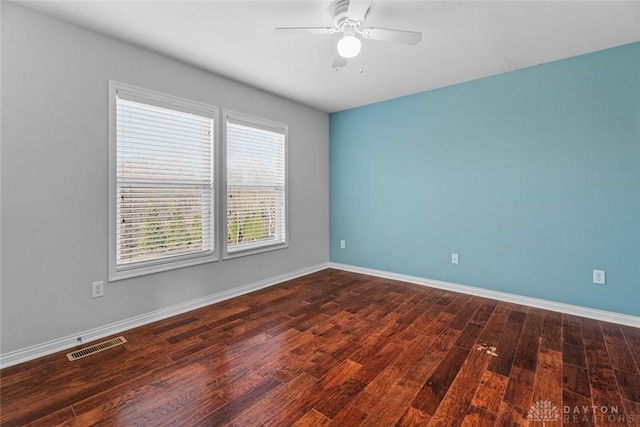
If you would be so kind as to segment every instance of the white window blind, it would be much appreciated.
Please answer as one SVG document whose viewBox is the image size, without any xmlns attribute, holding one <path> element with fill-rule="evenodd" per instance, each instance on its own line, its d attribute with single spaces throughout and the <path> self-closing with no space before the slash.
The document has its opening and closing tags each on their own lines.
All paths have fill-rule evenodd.
<svg viewBox="0 0 640 427">
<path fill-rule="evenodd" d="M 172 105 L 170 99 L 166 97 L 162 100 L 146 99 L 119 89 L 116 94 L 116 183 L 115 254 L 117 271 L 172 262 L 213 254 L 214 246 L 214 117 L 211 111 L 199 111 L 195 108 L 181 104 Z"/>
<path fill-rule="evenodd" d="M 263 121 L 227 115 L 226 132 L 226 189 L 227 253 L 231 253 L 287 244 L 286 215 L 286 126 L 274 124 L 265 125 Z"/>
</svg>

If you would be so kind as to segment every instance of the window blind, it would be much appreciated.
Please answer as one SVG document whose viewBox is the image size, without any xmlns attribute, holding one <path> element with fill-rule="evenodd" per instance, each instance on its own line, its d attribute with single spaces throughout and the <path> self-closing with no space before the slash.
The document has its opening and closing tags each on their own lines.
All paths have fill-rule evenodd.
<svg viewBox="0 0 640 427">
<path fill-rule="evenodd" d="M 214 205 L 213 192 L 214 118 L 187 111 L 183 111 L 127 98 L 126 94 L 118 92 L 116 103 L 116 180 L 117 184 L 116 223 L 116 261 L 118 268 L 125 269 L 140 265 L 166 262 L 179 258 L 211 254 L 214 247 Z"/>
<path fill-rule="evenodd" d="M 228 118 L 227 123 L 226 153 L 227 215 L 227 252 L 234 252 L 286 242 L 286 222 L 285 153 L 286 129 L 271 129 L 263 127 L 256 123 Z"/>
</svg>

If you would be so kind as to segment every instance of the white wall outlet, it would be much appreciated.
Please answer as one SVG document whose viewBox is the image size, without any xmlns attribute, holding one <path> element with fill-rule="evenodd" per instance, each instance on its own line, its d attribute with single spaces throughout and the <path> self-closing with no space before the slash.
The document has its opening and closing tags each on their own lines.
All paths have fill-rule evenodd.
<svg viewBox="0 0 640 427">
<path fill-rule="evenodd" d="M 605 283 L 605 271 L 603 270 L 593 270 L 593 283 L 595 284 L 599 284 L 604 285 Z"/>
<path fill-rule="evenodd" d="M 103 281 L 99 281 L 97 282 L 93 282 L 92 285 L 92 298 L 96 298 L 104 296 L 104 283 Z"/>
<path fill-rule="evenodd" d="M 458 264 L 459 262 L 458 254 L 454 253 L 452 253 L 451 256 L 451 263 L 454 264 Z"/>
<path fill-rule="evenodd" d="M 346 247 L 346 241 L 344 240 L 340 240 L 340 247 L 341 249 L 345 249 Z"/>
</svg>

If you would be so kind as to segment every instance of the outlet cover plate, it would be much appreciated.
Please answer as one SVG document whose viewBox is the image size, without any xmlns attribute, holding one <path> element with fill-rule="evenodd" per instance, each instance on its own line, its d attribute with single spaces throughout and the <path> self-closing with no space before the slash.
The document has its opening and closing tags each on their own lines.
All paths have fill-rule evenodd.
<svg viewBox="0 0 640 427">
<path fill-rule="evenodd" d="M 596 284 L 604 285 L 606 281 L 605 278 L 605 271 L 603 270 L 593 270 L 593 283 Z"/>
<path fill-rule="evenodd" d="M 99 281 L 97 282 L 93 282 L 92 285 L 92 298 L 96 298 L 104 296 L 104 283 L 103 281 Z"/>
<path fill-rule="evenodd" d="M 451 256 L 451 263 L 454 264 L 458 264 L 459 262 L 458 254 L 456 253 L 452 253 Z"/>
</svg>

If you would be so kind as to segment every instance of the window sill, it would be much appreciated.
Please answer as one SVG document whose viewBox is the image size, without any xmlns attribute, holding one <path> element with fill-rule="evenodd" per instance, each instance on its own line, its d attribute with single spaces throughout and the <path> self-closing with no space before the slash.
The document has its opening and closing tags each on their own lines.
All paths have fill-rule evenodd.
<svg viewBox="0 0 640 427">
<path fill-rule="evenodd" d="M 230 252 L 225 248 L 223 260 L 230 259 L 262 253 L 283 249 L 290 247 L 288 241 L 285 242 L 282 242 L 265 245 L 259 245 L 257 246 L 249 245 L 245 248 L 240 249 Z"/>
<path fill-rule="evenodd" d="M 118 271 L 109 272 L 109 282 L 132 278 L 167 271 L 198 265 L 206 263 L 219 261 L 219 259 L 214 253 L 213 255 L 209 255 L 174 261 L 138 267 L 134 267 L 129 269 L 122 269 Z"/>
</svg>

